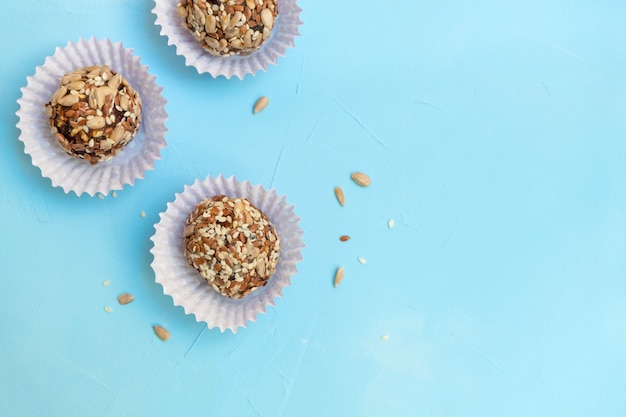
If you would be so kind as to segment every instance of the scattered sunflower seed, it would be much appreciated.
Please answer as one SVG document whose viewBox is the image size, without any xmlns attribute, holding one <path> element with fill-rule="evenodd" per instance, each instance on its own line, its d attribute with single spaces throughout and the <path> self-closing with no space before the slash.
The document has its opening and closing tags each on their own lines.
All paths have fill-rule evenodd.
<svg viewBox="0 0 626 417">
<path fill-rule="evenodd" d="M 133 295 L 128 293 L 125 293 L 118 295 L 117 299 L 119 304 L 121 305 L 125 305 L 131 303 L 134 299 Z"/>
<path fill-rule="evenodd" d="M 336 271 L 334 279 L 334 287 L 337 287 L 341 282 L 344 276 L 344 269 L 343 267 L 339 267 Z"/>
<path fill-rule="evenodd" d="M 269 103 L 269 98 L 265 96 L 261 96 L 255 103 L 253 109 L 253 114 L 256 114 L 262 111 L 266 108 Z"/>
<path fill-rule="evenodd" d="M 343 242 L 345 242 L 349 240 L 350 240 L 350 236 L 346 235 L 341 235 L 343 236 L 340 236 L 339 240 Z"/>
<path fill-rule="evenodd" d="M 336 197 L 338 201 L 341 206 L 344 206 L 345 202 L 345 197 L 342 188 L 337 186 L 337 187 L 334 188 L 334 192 Z"/>
<path fill-rule="evenodd" d="M 356 184 L 360 186 L 365 187 L 369 186 L 371 184 L 371 180 L 369 176 L 361 172 L 353 172 L 351 176 L 351 178 Z"/>
<path fill-rule="evenodd" d="M 169 340 L 170 336 L 170 334 L 168 330 L 167 330 L 163 327 L 158 325 L 154 325 L 153 328 L 154 332 L 159 339 L 163 341 L 165 341 Z"/>
</svg>

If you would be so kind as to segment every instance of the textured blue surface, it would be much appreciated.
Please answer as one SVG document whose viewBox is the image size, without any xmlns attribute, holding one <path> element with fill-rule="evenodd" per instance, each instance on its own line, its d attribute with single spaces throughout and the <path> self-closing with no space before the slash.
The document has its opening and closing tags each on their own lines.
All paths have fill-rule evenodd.
<svg viewBox="0 0 626 417">
<path fill-rule="evenodd" d="M 5 416 L 520 416 L 623 416 L 626 409 L 622 388 L 626 378 L 626 9 L 625 1 L 380 1 L 341 2 L 301 0 L 303 26 L 295 47 L 266 73 L 240 80 L 213 79 L 186 66 L 154 24 L 151 1 L 22 0 L 4 3 L 1 20 L 0 137 L 0 415 Z M 64 194 L 34 167 L 18 139 L 16 104 L 27 78 L 58 47 L 92 36 L 121 41 L 149 66 L 168 101 L 168 146 L 146 178 L 103 200 Z M 307 246 L 298 273 L 275 307 L 237 335 L 206 329 L 163 294 L 150 267 L 153 226 L 175 193 L 198 178 L 222 174 L 275 188 L 296 206 Z M 370 188 L 357 188 L 348 177 L 353 170 L 363 170 L 373 178 Z M 250 107 L 261 94 L 272 100 L 265 112 L 253 117 Z M 164 344 L 153 335 L 152 324 L 167 326 L 173 336 Z M 342 285 L 333 289 L 331 276 L 340 264 L 347 270 Z M 346 192 L 347 206 L 340 208 L 331 190 L 339 184 Z M 114 298 L 121 292 L 132 292 L 136 302 L 120 307 Z M 353 236 L 349 242 L 339 243 L 341 233 Z"/>
</svg>

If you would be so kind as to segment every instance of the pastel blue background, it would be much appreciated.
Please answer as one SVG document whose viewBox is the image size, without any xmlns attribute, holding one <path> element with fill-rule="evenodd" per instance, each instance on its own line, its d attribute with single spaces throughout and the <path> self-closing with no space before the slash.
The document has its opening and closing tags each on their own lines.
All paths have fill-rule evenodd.
<svg viewBox="0 0 626 417">
<path fill-rule="evenodd" d="M 5 416 L 576 416 L 622 416 L 626 414 L 626 170 L 626 2 L 621 0 L 399 1 L 338 2 L 301 0 L 303 26 L 295 47 L 266 73 L 240 80 L 197 75 L 160 35 L 149 0 L 20 0 L 2 4 L 0 78 L 0 415 Z M 18 139 L 16 104 L 26 80 L 53 50 L 83 37 L 123 41 L 156 76 L 167 102 L 168 147 L 145 179 L 103 200 L 63 193 L 34 167 Z M 174 195 L 197 178 L 221 174 L 275 188 L 296 206 L 307 245 L 299 271 L 273 309 L 236 334 L 208 329 L 163 295 L 150 267 L 153 226 Z M 359 188 L 348 179 L 353 169 L 367 172 L 373 179 L 370 188 Z M 261 94 L 272 100 L 265 112 L 253 117 L 250 107 Z M 167 326 L 172 336 L 166 344 L 153 336 L 152 324 Z M 338 289 L 331 286 L 334 269 L 343 264 L 347 274 Z M 331 190 L 338 185 L 345 189 L 347 206 L 340 208 Z M 121 292 L 132 292 L 136 302 L 121 307 L 114 298 Z M 341 233 L 353 236 L 349 242 L 339 243 Z"/>
</svg>

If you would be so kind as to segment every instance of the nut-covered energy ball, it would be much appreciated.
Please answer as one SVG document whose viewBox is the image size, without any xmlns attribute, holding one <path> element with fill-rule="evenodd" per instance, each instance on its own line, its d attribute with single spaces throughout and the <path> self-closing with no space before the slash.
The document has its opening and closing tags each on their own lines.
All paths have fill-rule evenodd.
<svg viewBox="0 0 626 417">
<path fill-rule="evenodd" d="M 238 299 L 265 285 L 274 273 L 278 262 L 280 249 L 280 239 L 275 229 L 265 214 L 244 198 L 231 198 L 221 195 L 202 200 L 189 214 L 184 231 L 184 254 L 188 261 L 215 290 L 228 297 Z"/>
<path fill-rule="evenodd" d="M 278 14 L 277 0 L 181 0 L 177 7 L 178 13 L 185 27 L 190 30 L 193 36 L 206 51 L 215 56 L 246 55 L 256 51 L 270 36 Z"/>
<path fill-rule="evenodd" d="M 137 132 L 141 123 L 142 103 L 138 93 L 123 76 L 105 66 L 88 66 L 66 74 L 61 78 L 60 87 L 52 96 L 46 107 L 52 133 L 59 144 L 69 155 L 86 160 L 93 164 L 112 158 L 130 142 Z"/>
</svg>

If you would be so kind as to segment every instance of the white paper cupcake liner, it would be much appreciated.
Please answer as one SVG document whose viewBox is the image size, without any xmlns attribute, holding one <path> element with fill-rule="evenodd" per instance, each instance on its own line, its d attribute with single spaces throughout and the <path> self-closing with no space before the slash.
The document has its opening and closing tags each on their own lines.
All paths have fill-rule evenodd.
<svg viewBox="0 0 626 417">
<path fill-rule="evenodd" d="M 43 65 L 36 68 L 35 75 L 27 77 L 27 85 L 21 89 L 23 95 L 18 101 L 20 108 L 16 113 L 19 119 L 17 126 L 21 132 L 19 138 L 24 144 L 26 153 L 31 156 L 33 165 L 39 167 L 43 176 L 51 179 L 53 186 L 61 186 L 66 193 L 73 191 L 79 196 L 83 193 L 91 195 L 98 193 L 108 194 L 111 190 L 121 190 L 127 184 L 133 185 L 135 180 L 144 178 L 145 171 L 154 169 L 155 161 L 161 158 L 160 153 L 161 149 L 166 146 L 165 135 L 167 131 L 165 124 L 167 117 L 165 110 L 166 100 L 161 96 L 162 88 L 155 84 L 155 76 L 148 75 L 148 67 L 140 65 L 140 58 L 132 55 L 133 49 L 125 49 L 121 43 L 112 43 L 109 39 L 97 40 L 93 39 L 87 40 L 80 39 L 77 43 L 70 42 L 63 48 L 56 48 L 54 55 L 47 57 Z M 45 107 L 54 92 L 58 89 L 60 80 L 63 75 L 81 67 L 104 64 L 124 76 L 139 93 L 143 104 L 141 125 L 139 130 L 131 142 L 112 159 L 92 165 L 87 161 L 70 156 L 63 150 L 52 135 Z"/>
<path fill-rule="evenodd" d="M 182 21 L 177 11 L 178 0 L 155 0 L 155 6 L 152 11 L 156 16 L 155 23 L 161 27 L 160 35 L 168 37 L 168 45 L 175 45 L 176 53 L 184 57 L 186 65 L 195 67 L 199 74 L 208 73 L 213 77 L 224 76 L 229 79 L 234 76 L 242 79 L 248 74 L 254 75 L 260 70 L 267 71 L 270 64 L 276 64 L 279 58 L 286 55 L 286 49 L 295 47 L 295 39 L 299 34 L 298 27 L 303 24 L 299 18 L 301 9 L 297 4 L 297 0 L 277 0 L 279 13 L 270 38 L 264 42 L 260 49 L 247 56 L 235 56 L 223 57 L 213 56 L 203 49 L 193 37 L 190 31 L 182 25 Z"/>
<path fill-rule="evenodd" d="M 153 245 L 151 252 L 154 258 L 151 265 L 154 272 L 156 282 L 162 285 L 164 294 L 171 296 L 175 305 L 183 307 L 186 314 L 193 314 L 198 322 L 205 322 L 209 328 L 217 327 L 223 332 L 228 328 L 235 334 L 239 327 L 247 327 L 247 321 L 255 322 L 258 314 L 266 312 L 267 306 L 273 306 L 275 298 L 282 297 L 282 289 L 290 285 L 290 277 L 297 272 L 296 264 L 302 260 L 301 251 L 305 246 L 302 240 L 303 232 L 299 226 L 300 219 L 295 214 L 293 205 L 287 205 L 285 196 L 278 196 L 275 190 L 266 190 L 261 185 L 252 186 L 248 181 L 240 182 L 233 177 L 225 178 L 221 175 L 216 178 L 209 177 L 203 181 L 197 180 L 192 186 L 186 185 L 182 193 L 176 193 L 174 201 L 167 204 L 167 210 L 160 215 L 160 220 L 155 226 L 155 233 L 151 238 Z M 183 235 L 186 219 L 193 208 L 205 198 L 223 194 L 231 198 L 244 197 L 266 214 L 274 226 L 281 240 L 281 248 L 278 265 L 274 274 L 265 286 L 240 299 L 230 299 L 220 294 L 210 286 L 188 262 L 184 255 Z"/>
</svg>

